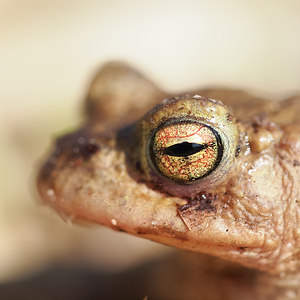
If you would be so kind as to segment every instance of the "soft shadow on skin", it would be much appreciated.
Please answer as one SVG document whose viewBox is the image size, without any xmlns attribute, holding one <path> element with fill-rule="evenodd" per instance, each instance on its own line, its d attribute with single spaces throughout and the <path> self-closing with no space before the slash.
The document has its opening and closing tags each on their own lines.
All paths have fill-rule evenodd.
<svg viewBox="0 0 300 300">
<path fill-rule="evenodd" d="M 138 183 L 144 184 L 150 189 L 158 191 L 166 195 L 166 196 L 170 196 L 169 194 L 162 190 L 162 184 L 158 182 L 151 182 L 147 181 L 141 168 L 141 164 L 139 156 L 137 152 L 139 142 L 137 137 L 136 126 L 136 122 L 119 129 L 116 136 L 116 149 L 121 152 L 125 153 L 125 164 L 127 173 L 132 179 Z"/>
<path fill-rule="evenodd" d="M 127 174 L 135 181 L 138 183 L 142 183 L 146 185 L 150 189 L 158 191 L 166 195 L 167 196 L 171 195 L 162 190 L 162 183 L 158 182 L 151 182 L 146 179 L 143 172 L 141 168 L 141 164 L 139 155 L 137 150 L 139 142 L 137 132 L 137 123 L 132 123 L 117 130 L 116 137 L 116 149 L 125 154 L 125 161 Z"/>
<path fill-rule="evenodd" d="M 126 159 L 126 169 L 131 178 L 138 182 L 148 183 L 143 180 L 139 158 L 138 158 L 136 149 L 138 148 L 138 141 L 136 135 L 136 122 L 126 126 L 118 130 L 117 133 L 116 147 L 118 151 L 124 152 Z"/>
<path fill-rule="evenodd" d="M 167 257 L 153 261 L 131 270 L 119 273 L 112 273 L 94 270 L 83 267 L 74 267 L 70 268 L 56 267 L 47 270 L 33 277 L 16 282 L 0 285 L 0 299 L 12 300 L 17 299 L 41 299 L 46 300 L 54 299 L 59 300 L 68 299 L 72 300 L 103 299 L 142 300 L 147 296 L 149 300 L 172 300 L 227 299 L 252 299 L 256 296 L 255 281 L 256 271 L 243 268 L 235 264 L 228 266 L 227 262 L 200 254 L 193 254 L 176 251 L 175 253 Z"/>
</svg>

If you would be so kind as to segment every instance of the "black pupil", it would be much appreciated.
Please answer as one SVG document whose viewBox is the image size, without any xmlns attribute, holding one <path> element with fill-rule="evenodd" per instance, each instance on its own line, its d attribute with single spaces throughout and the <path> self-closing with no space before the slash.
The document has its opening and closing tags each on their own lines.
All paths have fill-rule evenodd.
<svg viewBox="0 0 300 300">
<path fill-rule="evenodd" d="M 207 148 L 209 146 L 206 144 L 202 145 L 202 144 L 193 143 L 185 142 L 181 142 L 183 143 L 175 144 L 173 145 L 164 149 L 166 154 L 170 156 L 181 157 L 185 157 L 199 152 Z"/>
</svg>

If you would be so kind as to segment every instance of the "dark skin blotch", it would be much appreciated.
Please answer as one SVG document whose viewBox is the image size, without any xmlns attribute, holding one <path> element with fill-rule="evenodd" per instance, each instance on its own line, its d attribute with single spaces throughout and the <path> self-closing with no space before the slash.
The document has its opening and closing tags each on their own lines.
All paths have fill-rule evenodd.
<svg viewBox="0 0 300 300">
<path fill-rule="evenodd" d="M 299 161 L 295 159 L 293 162 L 293 166 L 296 167 L 296 166 L 300 166 L 300 162 Z"/>
<path fill-rule="evenodd" d="M 93 154 L 97 153 L 100 149 L 100 145 L 97 144 L 95 140 L 96 137 L 93 137 L 88 127 L 87 127 L 66 135 L 57 139 L 55 150 L 48 160 L 44 165 L 41 170 L 40 176 L 45 180 L 55 177 L 59 169 L 63 168 L 67 165 L 70 167 L 78 164 L 82 161 L 86 161 L 90 159 Z"/>
<path fill-rule="evenodd" d="M 84 160 L 88 160 L 91 156 L 97 152 L 98 152 L 99 148 L 99 146 L 97 144 L 88 142 L 89 143 L 87 143 L 83 145 L 78 149 L 80 149 L 80 153 Z"/>
<path fill-rule="evenodd" d="M 217 199 L 217 195 L 214 195 L 210 193 L 206 194 L 207 193 L 200 193 L 193 199 L 189 200 L 187 204 L 180 206 L 178 206 L 178 210 L 182 213 L 187 210 L 203 211 L 208 212 L 214 212 L 216 211 L 216 207 L 215 203 Z"/>
<path fill-rule="evenodd" d="M 235 152 L 235 157 L 238 157 L 241 151 L 240 145 L 237 145 Z"/>
</svg>

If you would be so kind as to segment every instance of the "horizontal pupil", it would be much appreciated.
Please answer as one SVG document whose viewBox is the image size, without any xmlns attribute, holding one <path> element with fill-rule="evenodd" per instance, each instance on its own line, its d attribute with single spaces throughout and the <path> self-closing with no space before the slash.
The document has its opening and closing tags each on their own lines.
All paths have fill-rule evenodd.
<svg viewBox="0 0 300 300">
<path fill-rule="evenodd" d="M 202 144 L 193 143 L 185 142 L 181 142 L 183 143 L 175 144 L 173 145 L 164 149 L 165 154 L 166 154 L 170 156 L 181 157 L 185 157 L 199 152 L 207 148 L 209 146 L 206 144 L 202 145 Z"/>
</svg>

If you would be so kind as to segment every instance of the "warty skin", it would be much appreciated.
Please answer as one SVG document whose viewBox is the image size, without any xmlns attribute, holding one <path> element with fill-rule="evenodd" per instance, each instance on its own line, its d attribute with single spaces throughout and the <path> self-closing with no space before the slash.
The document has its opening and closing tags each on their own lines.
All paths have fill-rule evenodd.
<svg viewBox="0 0 300 300">
<path fill-rule="evenodd" d="M 300 111 L 300 98 L 296 97 L 280 102 L 260 99 L 238 90 L 210 89 L 195 91 L 176 96 L 162 91 L 136 71 L 122 64 L 113 63 L 103 67 L 93 81 L 86 98 L 86 119 L 81 129 L 58 139 L 51 155 L 42 167 L 38 177 L 38 190 L 44 202 L 72 221 L 83 220 L 101 224 L 112 228 L 175 247 L 209 254 L 284 278 L 298 278 L 300 241 L 299 221 L 300 135 L 299 117 Z M 146 154 L 140 150 L 143 133 L 149 123 L 147 112 L 161 102 L 160 109 L 176 118 L 180 110 L 172 108 L 173 103 L 183 102 L 201 94 L 202 101 L 211 101 L 207 98 L 220 100 L 220 105 L 230 112 L 230 120 L 237 129 L 237 145 L 229 150 L 232 160 L 218 180 L 199 181 L 197 190 L 185 185 L 175 184 L 158 176 L 147 164 Z M 290 285 L 292 279 L 286 281 L 294 296 L 298 295 L 298 284 Z M 212 179 L 219 175 L 217 167 Z"/>
</svg>

